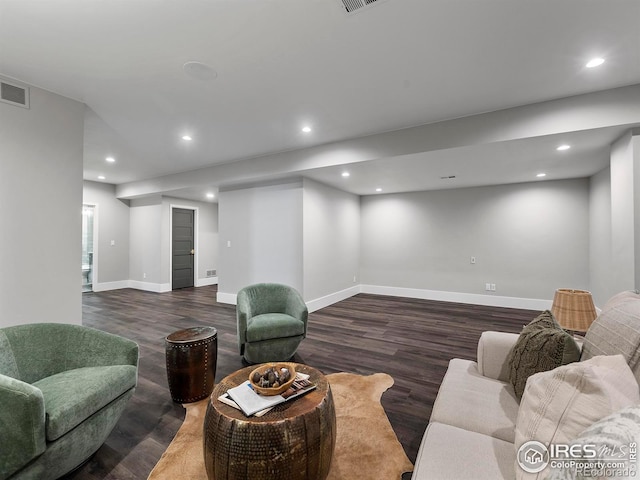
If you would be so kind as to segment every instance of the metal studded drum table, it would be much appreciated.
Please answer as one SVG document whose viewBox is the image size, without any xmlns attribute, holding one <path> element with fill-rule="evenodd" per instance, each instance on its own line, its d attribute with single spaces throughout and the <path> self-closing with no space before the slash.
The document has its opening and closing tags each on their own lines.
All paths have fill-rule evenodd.
<svg viewBox="0 0 640 480">
<path fill-rule="evenodd" d="M 247 380 L 250 373 L 256 366 L 248 367 L 234 373 L 219 382 L 212 393 L 206 412 L 204 430 L 204 452 L 207 475 L 210 480 L 324 480 L 328 475 L 336 439 L 336 421 L 334 403 L 329 384 L 321 372 L 309 366 L 296 364 L 295 371 L 310 374 L 309 380 L 317 385 L 316 389 L 300 397 L 276 406 L 262 417 L 246 417 L 242 412 L 219 401 L 218 397 L 229 389 Z"/>
<path fill-rule="evenodd" d="M 194 327 L 177 331 L 167 336 L 165 340 L 167 376 L 172 399 L 179 403 L 191 403 L 205 398 L 210 395 L 214 385 L 217 361 L 217 330 L 212 327 Z"/>
</svg>

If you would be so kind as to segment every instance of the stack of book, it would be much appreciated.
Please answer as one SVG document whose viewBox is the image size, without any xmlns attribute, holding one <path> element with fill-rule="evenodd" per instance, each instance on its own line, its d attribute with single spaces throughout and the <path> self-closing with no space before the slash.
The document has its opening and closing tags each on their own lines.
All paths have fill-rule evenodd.
<svg viewBox="0 0 640 480">
<path fill-rule="evenodd" d="M 265 414 L 275 406 L 303 395 L 315 389 L 316 385 L 309 381 L 309 375 L 297 372 L 296 378 L 290 388 L 280 395 L 268 396 L 261 395 L 255 392 L 248 380 L 237 386 L 230 389 L 225 393 L 218 397 L 219 401 L 240 410 L 247 416 L 261 416 Z"/>
</svg>

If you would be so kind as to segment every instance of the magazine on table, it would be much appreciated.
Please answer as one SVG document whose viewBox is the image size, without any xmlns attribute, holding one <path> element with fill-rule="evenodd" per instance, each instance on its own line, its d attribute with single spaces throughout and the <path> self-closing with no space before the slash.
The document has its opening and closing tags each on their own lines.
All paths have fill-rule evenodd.
<svg viewBox="0 0 640 480">
<path fill-rule="evenodd" d="M 298 372 L 294 381 L 290 388 L 281 394 L 273 396 L 268 396 L 260 395 L 254 391 L 249 380 L 248 380 L 237 386 L 230 389 L 224 394 L 218 397 L 218 400 L 228 405 L 241 410 L 246 416 L 261 416 L 265 414 L 275 406 L 303 395 L 315 389 L 316 385 L 309 381 L 309 375 Z"/>
</svg>

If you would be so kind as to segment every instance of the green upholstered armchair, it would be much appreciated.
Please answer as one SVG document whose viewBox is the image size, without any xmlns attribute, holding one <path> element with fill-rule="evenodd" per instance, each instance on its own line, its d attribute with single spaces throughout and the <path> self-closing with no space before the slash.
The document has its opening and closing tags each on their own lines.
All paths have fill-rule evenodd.
<svg viewBox="0 0 640 480">
<path fill-rule="evenodd" d="M 307 330 L 308 310 L 299 292 L 293 288 L 286 285 L 270 283 L 262 283 L 245 287 L 237 294 L 237 323 L 239 352 L 248 363 L 260 363 L 274 361 L 284 361 L 290 359 L 295 353 L 300 343 L 306 336 Z"/>
<path fill-rule="evenodd" d="M 137 381 L 138 347 L 136 343 L 118 336 L 79 325 L 43 323 L 0 328 L 0 480 L 36 479 L 41 480 L 56 479 L 78 467 L 98 450 L 116 424 L 133 392 Z"/>
</svg>

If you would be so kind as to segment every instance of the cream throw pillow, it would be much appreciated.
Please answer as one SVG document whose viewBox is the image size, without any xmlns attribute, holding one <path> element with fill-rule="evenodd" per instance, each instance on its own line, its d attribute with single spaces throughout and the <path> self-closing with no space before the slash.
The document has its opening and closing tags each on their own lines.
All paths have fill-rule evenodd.
<svg viewBox="0 0 640 480">
<path fill-rule="evenodd" d="M 548 446 L 552 443 L 568 443 L 576 437 L 589 426 L 614 412 L 640 401 L 639 388 L 634 376 L 622 355 L 598 356 L 588 360 L 559 367 L 553 370 L 532 375 L 527 382 L 518 413 L 515 434 L 515 448 L 517 452 L 521 445 L 530 440 L 534 440 Z M 548 474 L 548 468 L 536 474 L 529 474 L 522 470 L 516 462 L 516 479 L 544 479 Z"/>
</svg>

